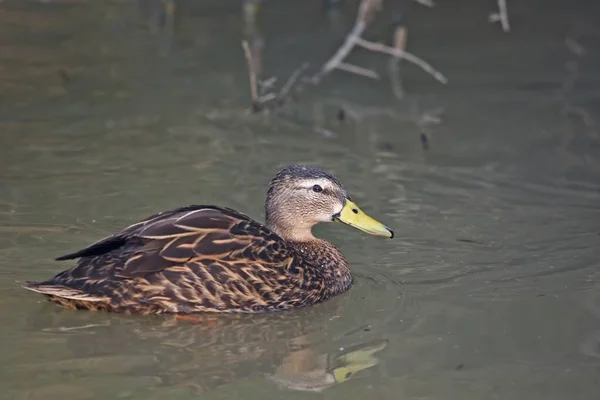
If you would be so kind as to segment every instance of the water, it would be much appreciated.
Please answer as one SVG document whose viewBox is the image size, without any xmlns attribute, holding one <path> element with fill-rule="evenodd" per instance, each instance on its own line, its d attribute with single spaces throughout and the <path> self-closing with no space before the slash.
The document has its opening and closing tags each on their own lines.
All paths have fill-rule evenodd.
<svg viewBox="0 0 600 400">
<path fill-rule="evenodd" d="M 415 67 L 405 67 L 406 99 L 400 102 L 393 98 L 386 78 L 379 83 L 337 72 L 302 97 L 291 116 L 248 116 L 249 97 L 246 70 L 240 45 L 242 22 L 239 2 L 180 1 L 172 41 L 159 25 L 146 23 L 154 5 L 142 10 L 133 2 L 73 2 L 66 4 L 6 1 L 0 5 L 0 287 L 1 399 L 88 399 L 291 398 L 362 399 L 368 397 L 412 399 L 597 399 L 600 364 L 600 292 L 599 279 L 600 161 L 597 109 L 600 102 L 597 5 L 592 3 L 530 2 L 509 3 L 514 31 L 506 35 L 485 20 L 492 3 L 439 4 L 432 10 L 411 4 L 409 48 L 444 72 L 451 82 L 445 88 Z M 279 167 L 296 162 L 314 163 L 337 173 L 362 209 L 395 229 L 397 238 L 385 241 L 339 225 L 318 226 L 316 233 L 338 245 L 351 262 L 357 284 L 347 293 L 311 309 L 277 315 L 242 317 L 206 317 L 196 321 L 161 317 L 127 317 L 61 309 L 18 287 L 21 281 L 46 279 L 71 264 L 51 261 L 55 257 L 80 248 L 152 212 L 194 203 L 227 205 L 261 220 L 265 186 Z M 305 60 L 317 64 L 335 48 L 351 21 L 353 7 L 350 3 L 341 25 L 326 17 L 317 2 L 271 2 L 260 19 L 265 40 L 264 73 L 284 77 Z M 358 356 L 365 366 L 343 382 L 332 382 L 326 372 L 346 374 L 344 354 Z M 385 58 L 364 52 L 352 55 L 352 63 L 385 71 Z M 430 150 L 421 149 L 419 124 L 427 115 L 441 118 L 439 123 L 428 123 Z M 384 20 L 369 37 L 387 41 L 390 33 Z M 351 118 L 347 123 L 336 123 L 335 114 L 340 104 Z M 300 389 L 323 389 L 320 395 Z"/>
</svg>

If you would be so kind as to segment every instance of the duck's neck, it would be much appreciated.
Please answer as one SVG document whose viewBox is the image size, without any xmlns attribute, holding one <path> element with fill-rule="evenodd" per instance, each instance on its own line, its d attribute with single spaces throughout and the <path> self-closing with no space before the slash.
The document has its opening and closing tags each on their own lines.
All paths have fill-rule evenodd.
<svg viewBox="0 0 600 400">
<path fill-rule="evenodd" d="M 303 285 L 308 289 L 315 285 L 322 285 L 321 301 L 350 289 L 353 281 L 348 262 L 342 253 L 331 243 L 313 236 L 312 229 L 315 223 L 288 220 L 285 216 L 277 213 L 270 212 L 267 206 L 267 213 L 266 224 L 268 228 L 290 243 L 307 264 L 313 267 L 310 271 L 306 271 L 303 280 Z"/>
<path fill-rule="evenodd" d="M 312 233 L 312 228 L 315 223 L 301 220 L 300 221 L 291 219 L 279 212 L 271 212 L 267 211 L 266 216 L 266 226 L 271 230 L 286 240 L 291 242 L 302 243 L 308 243 L 317 240 Z M 269 210 L 269 206 L 265 209 Z"/>
<path fill-rule="evenodd" d="M 343 292 L 350 288 L 353 281 L 348 262 L 342 253 L 332 244 L 324 240 L 313 237 L 311 241 L 290 241 L 296 250 L 304 259 L 309 264 L 314 266 L 316 274 L 324 284 L 324 290 L 323 294 L 325 298 L 330 297 Z"/>
</svg>

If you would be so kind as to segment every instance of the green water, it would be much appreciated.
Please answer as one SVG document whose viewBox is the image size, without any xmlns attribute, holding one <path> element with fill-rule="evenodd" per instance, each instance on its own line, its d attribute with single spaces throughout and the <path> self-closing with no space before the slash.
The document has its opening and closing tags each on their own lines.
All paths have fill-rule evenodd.
<svg viewBox="0 0 600 400">
<path fill-rule="evenodd" d="M 411 3 L 409 48 L 444 72 L 450 83 L 444 87 L 415 67 L 405 66 L 406 99 L 395 101 L 386 78 L 377 82 L 337 72 L 302 97 L 286 116 L 250 116 L 246 68 L 240 44 L 242 25 L 239 1 L 180 1 L 172 40 L 150 26 L 136 2 L 116 1 L 54 4 L 8 1 L 0 4 L 0 385 L 0 398 L 13 399 L 259 399 L 528 399 L 597 399 L 600 365 L 599 225 L 600 215 L 599 55 L 593 45 L 600 37 L 596 5 L 582 3 L 567 10 L 558 2 L 525 1 L 513 5 L 513 32 L 506 34 L 486 21 L 490 6 L 473 0 L 427 9 Z M 162 317 L 121 316 L 61 309 L 20 288 L 20 281 L 47 279 L 71 264 L 52 261 L 55 257 L 81 248 L 151 213 L 188 204 L 216 204 L 232 207 L 262 221 L 264 193 L 271 176 L 290 163 L 313 163 L 334 172 L 363 210 L 396 230 L 393 241 L 374 237 L 335 223 L 317 227 L 316 233 L 337 245 L 351 262 L 356 284 L 350 291 L 314 308 L 269 316 L 219 317 L 191 321 Z M 339 43 L 338 25 L 324 14 L 318 2 L 268 2 L 261 17 L 266 75 L 286 76 L 305 60 L 318 65 Z M 324 377 L 343 362 L 345 354 L 363 354 L 381 346 L 350 379 L 333 384 Z M 363 52 L 351 55 L 353 63 L 385 71 L 386 58 Z M 429 124 L 430 149 L 421 149 L 419 122 L 436 115 L 441 121 Z M 369 38 L 388 42 L 390 33 L 384 19 Z M 351 118 L 340 124 L 334 116 L 341 105 Z M 581 45 L 585 54 L 573 52 L 572 42 Z M 319 395 L 301 388 L 323 389 Z M 351 25 L 351 3 L 345 27 Z"/>
</svg>

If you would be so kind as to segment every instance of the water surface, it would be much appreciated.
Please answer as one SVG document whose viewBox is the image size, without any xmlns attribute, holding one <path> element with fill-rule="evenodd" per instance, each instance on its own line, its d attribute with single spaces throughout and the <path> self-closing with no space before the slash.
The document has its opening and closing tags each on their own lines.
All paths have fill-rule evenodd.
<svg viewBox="0 0 600 400">
<path fill-rule="evenodd" d="M 410 49 L 442 70 L 451 82 L 444 87 L 413 66 L 404 67 L 406 99 L 394 100 L 386 77 L 379 83 L 337 72 L 303 95 L 284 117 L 248 115 L 249 98 L 245 62 L 241 51 L 242 19 L 239 2 L 179 1 L 172 38 L 147 18 L 153 12 L 128 1 L 49 3 L 4 1 L 0 6 L 0 284 L 1 397 L 13 399 L 149 399 L 234 398 L 429 399 L 597 399 L 600 365 L 600 287 L 598 281 L 600 230 L 599 54 L 593 44 L 600 39 L 597 4 L 529 1 L 512 4 L 513 33 L 487 23 L 488 6 L 474 1 L 436 5 L 432 10 L 410 5 Z M 277 315 L 244 317 L 206 317 L 197 322 L 167 317 L 130 317 L 63 310 L 20 288 L 20 281 L 45 279 L 70 265 L 52 261 L 54 257 L 76 250 L 152 213 L 186 204 L 228 205 L 262 221 L 265 187 L 279 168 L 292 163 L 314 163 L 334 172 L 365 211 L 396 229 L 397 238 L 385 241 L 339 225 L 318 226 L 316 233 L 338 245 L 351 262 L 357 284 L 349 292 L 314 308 Z M 287 76 L 305 60 L 317 65 L 339 44 L 340 33 L 351 25 L 351 3 L 340 21 L 328 18 L 317 2 L 268 2 L 261 17 L 266 75 Z M 343 364 L 345 354 L 360 354 L 365 365 L 344 382 L 331 382 L 327 375 Z M 352 62 L 385 71 L 386 58 L 362 52 L 352 55 Z M 388 42 L 390 30 L 383 19 L 369 38 Z M 428 132 L 431 148 L 422 150 L 418 134 Z M 351 117 L 342 124 L 334 119 L 339 106 Z M 428 115 L 439 117 L 439 123 L 420 124 Z M 302 389 L 324 389 L 320 395 Z"/>
</svg>

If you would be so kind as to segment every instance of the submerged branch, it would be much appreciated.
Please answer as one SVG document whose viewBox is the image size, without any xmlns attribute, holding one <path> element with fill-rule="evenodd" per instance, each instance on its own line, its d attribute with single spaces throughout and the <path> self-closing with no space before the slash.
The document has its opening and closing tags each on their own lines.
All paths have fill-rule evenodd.
<svg viewBox="0 0 600 400">
<path fill-rule="evenodd" d="M 253 106 L 256 107 L 257 105 L 258 97 L 257 82 L 256 75 L 255 66 L 250 48 L 248 43 L 246 40 L 242 40 L 242 45 L 247 63 L 249 76 L 250 92 Z"/>
<path fill-rule="evenodd" d="M 418 3 L 422 5 L 430 8 L 434 7 L 435 4 L 433 0 L 414 0 Z"/>
<path fill-rule="evenodd" d="M 293 87 L 296 83 L 303 72 L 307 69 L 309 65 L 308 63 L 304 63 L 292 73 L 282 88 L 277 96 L 277 100 L 280 102 L 283 102 L 290 92 Z"/>
<path fill-rule="evenodd" d="M 323 66 L 318 74 L 313 78 L 313 82 L 317 83 L 327 74 L 335 69 L 340 69 L 348 71 L 348 64 L 344 64 L 344 60 L 357 45 L 369 51 L 384 53 L 403 59 L 415 64 L 443 84 L 447 84 L 447 78 L 425 61 L 418 57 L 401 49 L 390 47 L 380 43 L 369 42 L 361 37 L 367 26 L 367 22 L 370 17 L 375 2 L 368 0 L 363 0 L 361 3 L 358 16 L 352 29 L 345 39 L 343 44 Z M 364 76 L 375 79 L 378 74 L 372 71 L 356 66 L 351 66 L 351 72 Z"/>
<path fill-rule="evenodd" d="M 356 38 L 356 45 L 357 45 L 371 51 L 385 53 L 400 58 L 404 59 L 415 64 L 431 75 L 437 80 L 443 84 L 448 82 L 446 77 L 440 72 L 436 70 L 428 63 L 416 56 L 403 50 L 387 46 L 381 43 L 376 43 L 365 40 L 361 38 Z"/>
<path fill-rule="evenodd" d="M 498 6 L 498 12 L 490 14 L 490 22 L 500 22 L 504 32 L 510 32 L 510 26 L 507 7 L 506 0 L 497 0 Z"/>
<path fill-rule="evenodd" d="M 415 55 L 408 52 L 405 49 L 407 31 L 404 27 L 397 29 L 394 38 L 394 47 L 365 40 L 362 36 L 372 20 L 375 13 L 381 6 L 381 0 L 361 0 L 354 25 L 340 46 L 316 71 L 309 75 L 303 75 L 309 66 L 305 63 L 294 71 L 278 92 L 270 85 L 268 93 L 258 92 L 256 73 L 250 47 L 246 41 L 242 42 L 248 66 L 253 112 L 275 110 L 283 107 L 293 91 L 299 92 L 303 89 L 303 85 L 318 85 L 324 77 L 333 71 L 338 70 L 373 79 L 380 79 L 380 74 L 373 70 L 345 62 L 350 53 L 357 47 L 376 53 L 381 53 L 391 56 L 390 63 L 391 86 L 397 98 L 401 98 L 403 93 L 401 81 L 399 77 L 399 60 L 405 60 L 414 64 L 443 84 L 448 82 L 446 77 L 428 63 Z M 285 117 L 285 112 L 279 114 Z"/>
<path fill-rule="evenodd" d="M 378 73 L 372 70 L 351 64 L 340 62 L 336 67 L 336 69 L 355 74 L 361 76 L 377 80 L 380 78 Z"/>
<path fill-rule="evenodd" d="M 364 31 L 366 27 L 365 23 L 359 20 L 354 26 L 351 32 L 347 35 L 345 40 L 343 44 L 323 66 L 319 75 L 323 76 L 338 67 L 338 66 L 349 54 L 356 45 L 356 40 L 361 36 Z"/>
</svg>

